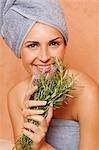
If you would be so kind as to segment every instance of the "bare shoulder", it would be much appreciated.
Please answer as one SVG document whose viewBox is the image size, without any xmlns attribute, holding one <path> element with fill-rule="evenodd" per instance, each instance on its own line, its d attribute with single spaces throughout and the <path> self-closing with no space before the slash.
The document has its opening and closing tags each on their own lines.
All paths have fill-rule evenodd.
<svg viewBox="0 0 99 150">
<path fill-rule="evenodd" d="M 91 150 L 95 149 L 99 149 L 99 88 L 97 84 L 92 78 L 85 74 L 74 70 L 71 70 L 71 71 L 75 76 L 75 78 L 77 82 L 77 87 L 74 93 L 75 93 L 76 101 L 74 104 L 76 112 L 76 118 L 77 120 L 80 124 L 80 148 L 81 150 L 84 149 Z M 75 111 L 72 112 L 75 113 Z"/>
<path fill-rule="evenodd" d="M 69 70 L 73 75 L 74 73 L 75 78 L 79 83 L 80 84 L 85 83 L 89 85 L 92 85 L 97 86 L 97 83 L 91 78 L 92 77 L 87 74 L 79 71 L 77 70 L 71 69 Z"/>
<path fill-rule="evenodd" d="M 75 70 L 71 69 L 72 70 L 68 70 L 74 75 L 75 82 L 77 86 L 77 90 L 78 88 L 80 92 L 80 88 L 82 92 L 86 92 L 84 91 L 89 92 L 91 93 L 92 91 L 96 92 L 93 94 L 97 93 L 98 94 L 99 87 L 98 84 L 94 81 L 95 80 L 91 78 L 88 74 Z"/>
<path fill-rule="evenodd" d="M 75 80 L 77 84 L 77 88 L 75 88 L 76 90 L 75 89 L 74 94 L 75 96 L 77 101 L 76 102 L 76 107 L 79 120 L 84 121 L 84 119 L 88 117 L 92 118 L 92 115 L 94 119 L 96 116 L 99 117 L 99 108 L 98 110 L 99 106 L 99 87 L 98 85 L 91 77 L 84 73 L 74 70 L 70 70 L 75 76 Z"/>
<path fill-rule="evenodd" d="M 77 90 L 75 90 L 75 92 L 78 96 L 79 98 L 79 95 L 81 99 L 81 97 L 85 97 L 85 99 L 86 103 L 90 98 L 90 102 L 91 102 L 91 96 L 92 97 L 94 97 L 94 99 L 93 98 L 92 101 L 93 99 L 95 103 L 96 100 L 98 100 L 99 101 L 98 99 L 96 99 L 95 98 L 96 95 L 98 98 L 99 94 L 99 87 L 97 83 L 88 75 L 82 72 L 74 70 L 70 70 L 73 75 L 74 73 L 75 79 L 76 86 L 75 84 L 75 86 Z M 84 102 L 84 99 L 83 100 Z"/>
<path fill-rule="evenodd" d="M 22 106 L 24 97 L 28 86 L 28 80 L 25 80 L 19 83 L 9 90 L 8 95 L 8 105 L 11 105 L 12 107 L 12 104 L 16 106 L 19 106 L 21 109 Z"/>
</svg>

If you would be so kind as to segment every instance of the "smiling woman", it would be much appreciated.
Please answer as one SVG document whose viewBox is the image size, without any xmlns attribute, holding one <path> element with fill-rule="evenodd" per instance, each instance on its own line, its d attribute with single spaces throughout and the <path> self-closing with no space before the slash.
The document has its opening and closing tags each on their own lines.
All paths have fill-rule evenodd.
<svg viewBox="0 0 99 150">
<path fill-rule="evenodd" d="M 99 148 L 99 92 L 97 84 L 87 75 L 80 72 L 72 69 L 66 70 L 66 74 L 68 71 L 75 76 L 76 82 L 76 89 L 69 94 L 73 94 L 73 100 L 71 97 L 68 99 L 68 103 L 63 103 L 62 107 L 58 109 L 53 110 L 53 104 L 49 106 L 48 110 L 48 114 L 45 119 L 43 116 L 44 111 L 40 110 L 32 110 L 31 107 L 35 108 L 36 107 L 41 108 L 47 105 L 45 99 L 41 101 L 36 101 L 35 99 L 30 101 L 31 95 L 37 92 L 37 86 L 33 86 L 33 79 L 35 71 L 37 76 L 42 74 L 44 70 L 45 76 L 46 76 L 50 73 L 51 69 L 54 65 L 54 60 L 56 56 L 62 61 L 62 65 L 65 66 L 64 61 L 67 48 L 68 40 L 68 35 L 67 24 L 65 20 L 63 12 L 61 8 L 58 0 L 39 0 L 23 0 L 11 0 L 7 1 L 1 0 L 1 6 L 0 4 L 1 12 L 0 31 L 2 37 L 17 57 L 21 59 L 26 70 L 29 74 L 29 77 L 19 83 L 10 90 L 8 94 L 8 107 L 12 125 L 15 143 L 19 137 L 24 134 L 26 136 L 32 141 L 32 147 L 27 149 L 23 148 L 23 146 L 21 150 L 51 150 L 55 149 L 60 150 L 98 150 Z M 32 118 L 35 121 L 39 121 L 39 125 L 33 124 L 30 122 L 26 122 L 27 120 Z M 16 150 L 20 150 L 20 142 L 16 146 Z"/>
<path fill-rule="evenodd" d="M 51 27 L 44 24 L 38 23 L 35 24 L 35 25 L 29 33 L 25 39 L 21 48 L 21 57 L 26 70 L 33 74 L 34 67 L 36 67 L 37 71 L 41 74 L 44 68 L 45 72 L 49 72 L 52 64 L 54 63 L 54 58 L 57 57 L 61 59 L 63 62 L 64 58 L 66 49 L 65 50 L 66 46 L 65 41 L 62 35 L 59 31 L 54 28 Z M 40 36 L 41 35 L 43 36 Z"/>
</svg>

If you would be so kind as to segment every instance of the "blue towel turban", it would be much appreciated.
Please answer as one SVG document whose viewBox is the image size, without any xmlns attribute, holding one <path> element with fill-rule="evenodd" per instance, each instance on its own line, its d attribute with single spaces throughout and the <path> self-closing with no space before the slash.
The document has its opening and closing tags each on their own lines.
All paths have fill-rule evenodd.
<svg viewBox="0 0 99 150">
<path fill-rule="evenodd" d="M 43 24 L 49 25 L 59 30 L 62 34 L 65 40 L 68 41 L 68 34 L 67 27 L 62 9 L 61 8 L 58 0 L 0 0 L 0 34 L 4 39 L 8 45 L 16 55 L 18 57 L 20 57 L 20 49 L 25 38 L 28 33 L 32 27 L 36 22 L 45 23 Z"/>
</svg>

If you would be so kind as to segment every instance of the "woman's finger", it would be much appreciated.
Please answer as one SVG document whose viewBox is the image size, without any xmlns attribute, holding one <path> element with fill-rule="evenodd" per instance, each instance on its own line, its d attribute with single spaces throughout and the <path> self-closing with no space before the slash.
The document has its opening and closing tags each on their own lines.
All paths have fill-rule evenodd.
<svg viewBox="0 0 99 150">
<path fill-rule="evenodd" d="M 45 133 L 46 133 L 48 129 L 48 125 L 46 119 L 47 118 L 45 118 L 41 115 L 34 115 L 32 116 L 28 116 L 28 119 L 31 119 L 36 121 L 39 122 L 39 126 L 40 130 L 41 130 Z"/>
<path fill-rule="evenodd" d="M 23 134 L 30 138 L 33 142 L 36 142 L 37 140 L 37 134 L 31 132 L 26 129 L 23 129 Z"/>
<path fill-rule="evenodd" d="M 28 115 L 27 117 L 28 119 L 32 119 L 36 121 L 40 122 L 40 125 L 45 119 L 48 125 L 49 125 L 50 122 L 53 115 L 53 104 L 50 104 L 48 111 L 48 114 L 46 118 L 45 118 L 41 115 L 38 114 L 34 115 L 36 114 L 32 115 Z M 42 115 L 44 113 L 43 111 Z"/>
<path fill-rule="evenodd" d="M 44 106 L 48 103 L 45 101 L 41 101 L 37 100 L 39 101 L 31 100 L 29 100 L 25 102 L 26 109 L 27 108 L 40 106 Z"/>
<path fill-rule="evenodd" d="M 36 120 L 34 121 L 40 122 L 44 121 L 45 118 L 41 115 L 33 115 L 26 117 L 29 119 Z"/>
<path fill-rule="evenodd" d="M 40 115 L 44 113 L 44 111 L 43 110 L 39 110 L 27 109 L 23 109 L 23 112 L 22 113 L 24 117 L 26 117 L 36 115 L 40 114 Z"/>
<path fill-rule="evenodd" d="M 36 125 L 32 123 L 27 123 L 29 122 L 25 123 L 24 124 L 24 128 L 26 129 L 30 129 L 30 130 L 34 132 L 32 133 L 36 133 L 39 134 L 37 133 L 41 134 L 42 134 L 42 133 L 39 127 Z"/>
<path fill-rule="evenodd" d="M 28 129 L 23 129 L 23 134 L 30 138 L 33 142 L 37 143 L 41 143 L 40 142 L 45 136 L 45 134 L 44 133 L 40 134 L 38 134 L 34 132 L 34 133 L 30 131 L 26 130 Z"/>
<path fill-rule="evenodd" d="M 46 119 L 48 126 L 50 122 L 53 115 L 53 104 L 51 103 L 48 110 L 48 114 L 46 118 Z"/>
</svg>

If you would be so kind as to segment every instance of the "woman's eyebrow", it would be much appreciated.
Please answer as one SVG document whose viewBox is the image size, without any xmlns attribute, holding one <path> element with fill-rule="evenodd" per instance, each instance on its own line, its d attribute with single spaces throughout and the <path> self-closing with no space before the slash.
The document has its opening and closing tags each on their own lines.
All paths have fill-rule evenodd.
<svg viewBox="0 0 99 150">
<path fill-rule="evenodd" d="M 40 42 L 37 41 L 27 41 L 23 44 L 34 43 L 36 44 Z"/>
<path fill-rule="evenodd" d="M 61 37 L 57 37 L 57 38 L 51 40 L 48 42 L 52 42 L 60 38 Z"/>
<path fill-rule="evenodd" d="M 40 42 L 36 41 L 32 40 L 34 41 L 27 41 L 23 44 L 34 43 L 36 44 Z M 52 42 L 60 38 L 61 37 L 56 37 L 58 38 L 55 38 L 49 41 L 50 42 Z"/>
</svg>

